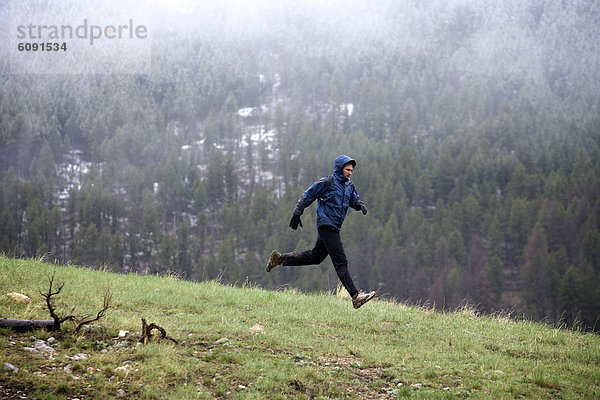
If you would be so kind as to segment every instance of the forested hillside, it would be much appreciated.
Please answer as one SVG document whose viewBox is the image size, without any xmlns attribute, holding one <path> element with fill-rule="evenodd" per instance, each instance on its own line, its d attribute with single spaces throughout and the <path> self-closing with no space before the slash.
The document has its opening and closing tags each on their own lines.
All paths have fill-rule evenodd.
<svg viewBox="0 0 600 400">
<path fill-rule="evenodd" d="M 175 271 L 192 280 L 220 279 L 239 284 L 248 281 L 270 288 L 286 285 L 317 291 L 332 289 L 337 279 L 329 261 L 319 267 L 277 269 L 267 275 L 263 267 L 270 250 L 293 251 L 313 246 L 315 205 L 303 215 L 304 228 L 294 232 L 287 227 L 295 202 L 309 184 L 332 171 L 335 155 L 348 154 L 359 162 L 352 179 L 370 212 L 365 216 L 350 210 L 341 234 L 358 286 L 397 298 L 451 309 L 468 301 L 486 311 L 508 309 L 535 318 L 594 327 L 600 314 L 600 5 L 596 0 L 425 1 L 331 2 L 324 6 L 308 0 L 273 4 L 252 2 L 236 11 L 227 3 L 174 9 L 159 6 L 152 27 L 152 72 L 148 75 L 22 75 L 11 73 L 6 56 L 0 62 L 0 252 L 20 256 L 48 255 L 49 260 L 95 266 L 105 265 L 122 272 L 159 273 Z M 9 1 L 2 1 L 0 15 L 6 20 Z"/>
</svg>

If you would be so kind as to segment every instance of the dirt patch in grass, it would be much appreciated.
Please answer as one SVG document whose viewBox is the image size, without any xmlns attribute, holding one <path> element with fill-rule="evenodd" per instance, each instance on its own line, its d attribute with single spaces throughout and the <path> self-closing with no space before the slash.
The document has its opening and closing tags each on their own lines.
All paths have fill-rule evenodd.
<svg viewBox="0 0 600 400">
<path fill-rule="evenodd" d="M 22 382 L 15 382 L 11 379 L 9 377 L 0 375 L 0 399 L 12 400 L 15 399 L 28 399 L 30 394 L 35 393 L 38 388 L 37 388 L 32 385 L 27 385 Z"/>
<path fill-rule="evenodd" d="M 319 357 L 318 361 L 322 366 L 334 369 L 342 369 L 352 378 L 347 381 L 343 381 L 341 384 L 348 393 L 352 392 L 362 399 L 391 399 L 393 396 L 384 391 L 373 388 L 373 385 L 377 386 L 378 382 L 380 382 L 384 373 L 384 369 L 378 366 L 374 367 L 366 366 L 359 358 L 352 354 L 348 355 L 331 355 Z M 360 384 L 356 384 L 357 380 Z"/>
</svg>

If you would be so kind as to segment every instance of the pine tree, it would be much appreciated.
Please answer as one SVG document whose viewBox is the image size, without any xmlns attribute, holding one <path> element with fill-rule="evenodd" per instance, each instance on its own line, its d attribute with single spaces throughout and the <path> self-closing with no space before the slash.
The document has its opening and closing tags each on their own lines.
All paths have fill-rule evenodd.
<svg viewBox="0 0 600 400">
<path fill-rule="evenodd" d="M 582 261 L 590 264 L 595 272 L 596 276 L 600 276 L 600 233 L 598 229 L 594 229 L 587 232 L 581 244 L 581 257 Z"/>
<path fill-rule="evenodd" d="M 177 240 L 176 271 L 182 271 L 185 275 L 187 277 L 191 276 L 193 269 L 192 261 L 190 255 L 190 224 L 186 218 L 179 226 L 177 229 Z"/>
<path fill-rule="evenodd" d="M 568 325 L 572 325 L 576 322 L 581 320 L 581 310 L 585 308 L 586 304 L 585 292 L 585 278 L 578 268 L 571 266 L 566 271 L 560 283 L 558 294 L 558 300 L 559 308 L 561 311 L 561 317 Z"/>
</svg>

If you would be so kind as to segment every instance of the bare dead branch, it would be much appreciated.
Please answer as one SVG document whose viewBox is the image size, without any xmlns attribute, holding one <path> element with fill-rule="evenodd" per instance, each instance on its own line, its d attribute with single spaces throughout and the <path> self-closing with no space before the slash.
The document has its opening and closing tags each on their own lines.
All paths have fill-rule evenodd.
<svg viewBox="0 0 600 400">
<path fill-rule="evenodd" d="M 47 293 L 41 292 L 39 293 L 45 298 L 46 304 L 51 316 L 54 320 L 54 324 L 53 329 L 59 331 L 61 330 L 61 324 L 68 320 L 73 320 L 74 316 L 72 313 L 67 316 L 63 317 L 58 316 L 56 312 L 56 308 L 53 304 L 53 297 L 58 295 L 62 290 L 65 284 L 64 282 L 60 285 L 56 291 L 53 291 L 54 280 L 55 276 L 55 270 L 49 278 L 49 287 Z"/>
<path fill-rule="evenodd" d="M 9 328 L 15 331 L 20 332 L 24 332 L 33 330 L 38 329 L 44 329 L 50 331 L 56 330 L 53 320 L 26 320 L 12 319 L 0 318 L 0 327 L 5 328 Z"/>
<path fill-rule="evenodd" d="M 109 287 L 104 296 L 103 303 L 103 307 L 93 319 L 90 314 L 78 315 L 74 314 L 76 306 L 72 307 L 70 313 L 66 316 L 60 317 L 56 311 L 57 307 L 54 304 L 55 297 L 59 295 L 64 287 L 65 283 L 61 283 L 57 289 L 55 289 L 54 283 L 55 275 L 55 271 L 48 278 L 48 291 L 40 293 L 44 298 L 52 320 L 21 320 L 0 318 L 0 327 L 5 327 L 19 331 L 23 331 L 43 328 L 52 331 L 61 331 L 61 324 L 66 321 L 76 321 L 77 325 L 75 329 L 75 333 L 79 332 L 83 326 L 99 320 L 105 316 L 106 311 L 112 308 L 112 295 Z"/>
<path fill-rule="evenodd" d="M 53 303 L 53 298 L 60 294 L 65 284 L 64 282 L 59 285 L 58 289 L 53 291 L 55 272 L 55 270 L 49 278 L 49 287 L 47 292 L 39 292 L 45 298 L 46 304 L 51 316 L 54 319 L 53 330 L 61 331 L 61 324 L 66 321 L 78 321 L 78 324 L 74 331 L 77 332 L 85 325 L 97 321 L 104 316 L 107 310 L 111 307 L 112 297 L 109 288 L 104 297 L 104 302 L 103 307 L 92 320 L 90 315 L 78 315 L 74 314 L 76 306 L 73 306 L 69 314 L 62 317 L 57 314 L 56 307 Z"/>
<path fill-rule="evenodd" d="M 166 331 L 161 327 L 156 324 L 152 323 L 149 326 L 143 317 L 142 320 L 142 337 L 140 341 L 144 344 L 147 344 L 147 342 L 151 341 L 152 335 L 151 331 L 155 329 L 159 331 L 161 335 L 160 336 L 160 340 L 165 339 L 170 340 L 176 344 L 178 344 L 178 341 L 171 337 L 167 336 Z"/>
<path fill-rule="evenodd" d="M 55 322 L 56 323 L 59 319 L 55 312 L 55 308 L 52 304 L 51 300 L 52 296 L 59 294 L 62 289 L 62 285 L 57 292 L 52 292 L 53 283 L 54 281 L 55 273 L 54 271 L 51 277 L 49 277 L 49 288 L 47 292 L 45 293 L 40 291 L 40 294 L 44 297 L 51 316 Z"/>
<path fill-rule="evenodd" d="M 95 318 L 91 319 L 90 315 L 81 316 L 77 319 L 79 320 L 77 327 L 75 329 L 75 333 L 79 332 L 82 327 L 87 324 L 97 321 L 102 318 L 105 314 L 107 310 L 109 310 L 112 306 L 112 294 L 108 288 L 104 296 L 103 304 L 103 308 L 97 313 Z"/>
</svg>

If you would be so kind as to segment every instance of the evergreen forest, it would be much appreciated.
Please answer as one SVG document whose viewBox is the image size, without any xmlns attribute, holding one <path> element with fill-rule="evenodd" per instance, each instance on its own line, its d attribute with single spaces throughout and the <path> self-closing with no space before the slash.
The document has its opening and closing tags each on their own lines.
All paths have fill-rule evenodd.
<svg viewBox="0 0 600 400">
<path fill-rule="evenodd" d="M 295 204 L 309 184 L 333 171 L 333 158 L 344 153 L 358 160 L 352 181 L 370 213 L 364 216 L 350 208 L 341 232 L 351 274 L 360 288 L 403 301 L 449 310 L 469 304 L 485 312 L 506 311 L 538 320 L 597 330 L 600 314 L 600 3 L 595 0 L 399 0 L 314 2 L 309 0 L 270 2 L 187 3 L 187 9 L 170 8 L 167 1 L 150 10 L 160 15 L 151 25 L 152 65 L 150 74 L 88 75 L 19 74 L 11 71 L 6 44 L 0 50 L 0 253 L 20 257 L 44 257 L 52 261 L 140 274 L 175 274 L 194 281 L 216 280 L 235 285 L 252 284 L 271 289 L 294 287 L 306 291 L 335 291 L 338 279 L 328 258 L 320 267 L 280 267 L 267 274 L 263 268 L 272 249 L 284 252 L 310 249 L 316 239 L 316 203 L 305 211 L 299 231 L 287 227 Z M 1 41 L 7 43 L 9 1 L 0 1 Z"/>
</svg>

